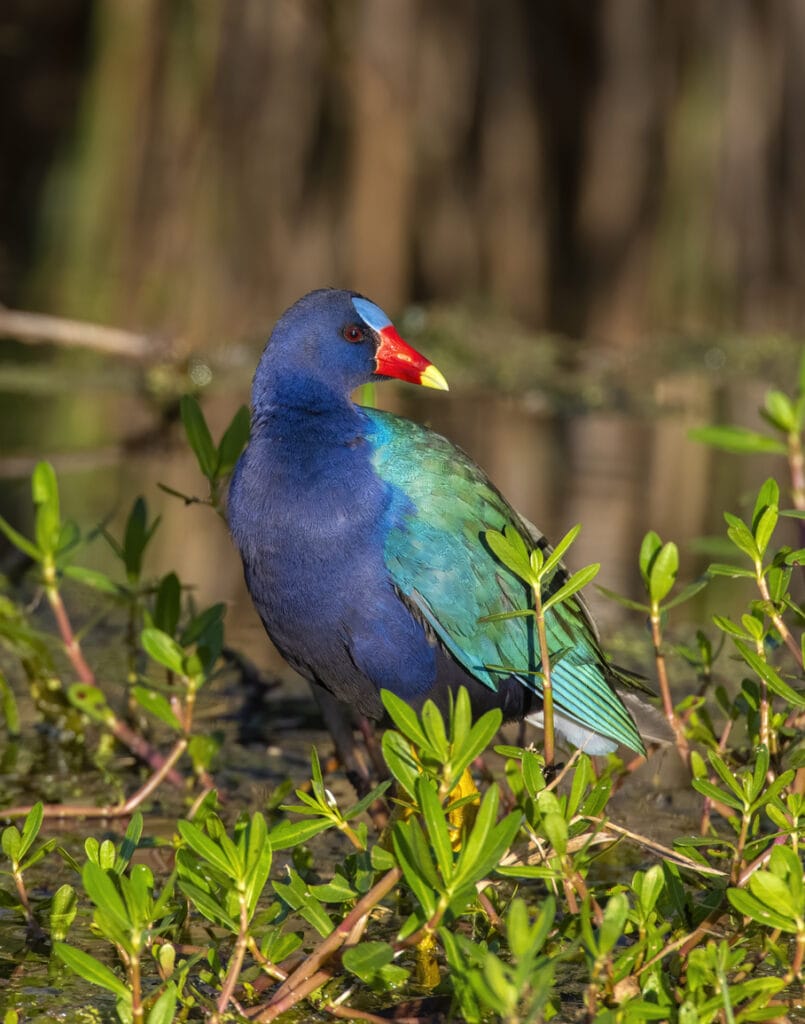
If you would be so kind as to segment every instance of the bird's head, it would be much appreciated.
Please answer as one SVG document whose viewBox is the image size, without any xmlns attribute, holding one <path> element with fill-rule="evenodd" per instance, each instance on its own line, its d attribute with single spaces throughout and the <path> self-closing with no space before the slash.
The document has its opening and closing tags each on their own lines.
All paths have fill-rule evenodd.
<svg viewBox="0 0 805 1024">
<path fill-rule="evenodd" d="M 346 395 L 360 384 L 392 378 L 443 390 L 448 388 L 445 378 L 436 367 L 401 338 L 389 318 L 377 305 L 353 291 L 324 289 L 308 293 L 286 311 L 275 326 L 255 376 L 255 404 L 259 404 L 261 394 L 281 375 L 286 384 L 303 393 L 321 387 Z"/>
</svg>

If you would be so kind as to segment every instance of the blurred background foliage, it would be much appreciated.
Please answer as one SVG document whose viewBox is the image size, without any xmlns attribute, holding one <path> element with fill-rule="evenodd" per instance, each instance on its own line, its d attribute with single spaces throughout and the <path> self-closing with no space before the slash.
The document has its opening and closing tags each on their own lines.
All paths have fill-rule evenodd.
<svg viewBox="0 0 805 1024">
<path fill-rule="evenodd" d="M 356 287 L 396 313 L 411 302 L 483 298 L 532 327 L 634 348 L 653 331 L 797 331 L 805 305 L 805 6 L 795 0 L 565 0 L 136 0 L 5 0 L 0 13 L 0 94 L 5 156 L 0 167 L 0 301 L 175 336 L 191 348 L 227 339 L 260 338 L 279 311 L 308 288 L 326 283 Z"/>
</svg>

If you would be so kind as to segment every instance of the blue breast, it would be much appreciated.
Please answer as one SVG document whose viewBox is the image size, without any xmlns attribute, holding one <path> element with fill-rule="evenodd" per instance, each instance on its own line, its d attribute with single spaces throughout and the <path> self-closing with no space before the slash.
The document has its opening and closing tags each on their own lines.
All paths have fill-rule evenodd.
<svg viewBox="0 0 805 1024">
<path fill-rule="evenodd" d="M 232 481 L 229 508 L 230 528 L 242 555 L 248 588 L 269 636 L 289 663 L 306 677 L 320 683 L 372 718 L 382 714 L 378 691 L 382 686 L 411 701 L 424 696 L 435 683 L 436 665 L 433 638 L 400 598 L 384 561 L 384 551 L 389 533 L 404 514 L 412 512 L 403 493 L 380 478 L 372 462 L 373 448 L 366 436 L 367 420 L 357 409 L 356 418 L 347 429 L 331 430 L 321 444 L 290 428 L 286 411 L 280 431 L 267 424 L 253 437 Z"/>
</svg>

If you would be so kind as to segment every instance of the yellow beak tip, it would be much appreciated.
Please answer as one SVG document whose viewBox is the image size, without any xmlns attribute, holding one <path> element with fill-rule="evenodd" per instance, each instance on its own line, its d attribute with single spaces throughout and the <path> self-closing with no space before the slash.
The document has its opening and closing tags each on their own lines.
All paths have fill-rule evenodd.
<svg viewBox="0 0 805 1024">
<path fill-rule="evenodd" d="M 420 384 L 427 387 L 439 390 L 448 391 L 449 386 L 444 376 L 438 368 L 431 364 L 421 373 Z"/>
</svg>

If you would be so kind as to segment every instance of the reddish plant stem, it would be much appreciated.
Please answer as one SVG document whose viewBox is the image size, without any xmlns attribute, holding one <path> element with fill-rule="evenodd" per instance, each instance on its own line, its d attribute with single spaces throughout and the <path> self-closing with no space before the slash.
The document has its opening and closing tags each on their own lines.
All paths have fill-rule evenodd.
<svg viewBox="0 0 805 1024">
<path fill-rule="evenodd" d="M 45 585 L 46 595 L 54 615 L 67 656 L 81 682 L 86 686 L 97 687 L 96 676 L 84 657 L 80 643 L 74 632 L 65 606 L 60 593 L 55 586 Z M 164 757 L 150 744 L 116 716 L 111 716 L 107 724 L 114 736 L 136 756 L 155 771 L 159 771 L 165 763 Z M 168 776 L 171 783 L 179 788 L 184 788 L 185 781 L 179 772 L 171 771 Z"/>
<path fill-rule="evenodd" d="M 245 896 L 241 894 L 240 899 L 240 912 L 239 931 L 232 956 L 228 967 L 227 974 L 216 1005 L 216 1012 L 211 1018 L 211 1024 L 218 1024 L 220 1017 L 226 1010 L 232 998 L 240 973 L 247 948 L 248 940 L 248 928 L 249 922 L 247 902 Z"/>
<path fill-rule="evenodd" d="M 324 970 L 320 970 L 301 982 L 298 988 L 291 990 L 280 999 L 274 997 L 268 1005 L 255 1008 L 250 1014 L 258 1024 L 265 1024 L 274 1020 L 283 1013 L 290 1009 L 298 1002 L 305 998 L 328 981 L 332 976 L 331 972 Z"/>
<path fill-rule="evenodd" d="M 181 737 L 167 757 L 146 783 L 120 804 L 99 806 L 89 805 L 75 805 L 53 804 L 44 805 L 43 812 L 45 817 L 60 819 L 77 818 L 112 818 L 125 816 L 131 813 L 169 776 L 174 766 L 186 749 L 188 740 Z M 3 819 L 25 817 L 32 809 L 31 804 L 3 809 L 0 815 Z"/>
<path fill-rule="evenodd" d="M 324 1006 L 324 1010 L 333 1016 L 341 1019 L 365 1021 L 369 1024 L 389 1024 L 389 1017 L 381 1017 L 366 1011 L 360 1010 L 331 1003 Z"/>
<path fill-rule="evenodd" d="M 762 573 L 759 563 L 756 567 L 756 581 L 760 593 L 769 610 L 769 615 L 775 627 L 800 668 L 803 669 L 803 661 L 801 649 L 781 617 L 777 612 L 771 599 L 766 580 Z"/>
<path fill-rule="evenodd" d="M 46 595 L 58 627 L 66 653 L 79 679 L 86 684 L 93 687 L 97 685 L 95 674 L 84 658 L 83 652 L 79 642 L 75 635 L 60 593 L 55 586 L 46 586 Z"/>
<path fill-rule="evenodd" d="M 311 957 L 307 958 L 286 980 L 276 992 L 269 1006 L 272 1006 L 297 990 L 314 974 L 339 947 L 345 943 L 360 919 L 371 911 L 398 883 L 402 877 L 401 868 L 395 867 L 389 871 L 358 901 L 353 909 L 330 934 Z M 287 1005 L 293 1005 L 294 1000 Z"/>
<path fill-rule="evenodd" d="M 550 666 L 550 660 L 540 586 L 538 582 L 533 588 L 535 600 L 537 628 L 540 651 L 540 666 L 543 688 L 543 719 L 544 741 L 544 755 L 546 767 L 553 766 L 555 759 L 555 739 L 553 697 Z"/>
<path fill-rule="evenodd" d="M 711 797 L 704 797 L 702 816 L 700 823 L 700 834 L 705 836 L 710 824 L 710 818 L 713 805 L 713 801 Z M 722 732 L 717 749 L 720 755 L 725 752 L 728 739 L 732 729 L 733 719 L 728 719 Z M 715 785 L 717 781 L 716 774 L 712 772 L 709 779 L 710 783 Z"/>
<path fill-rule="evenodd" d="M 662 637 L 659 608 L 652 607 L 650 619 L 652 639 L 654 650 L 658 681 L 665 715 L 674 734 L 677 749 L 682 760 L 685 765 L 689 764 L 690 751 L 681 723 L 676 714 L 671 695 L 666 666 L 665 657 L 662 651 Z"/>
</svg>

